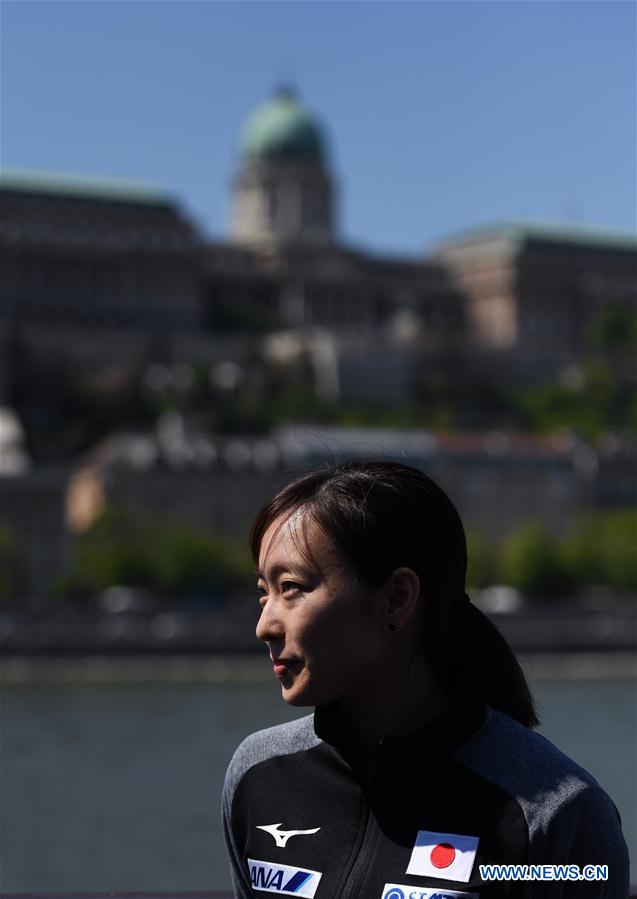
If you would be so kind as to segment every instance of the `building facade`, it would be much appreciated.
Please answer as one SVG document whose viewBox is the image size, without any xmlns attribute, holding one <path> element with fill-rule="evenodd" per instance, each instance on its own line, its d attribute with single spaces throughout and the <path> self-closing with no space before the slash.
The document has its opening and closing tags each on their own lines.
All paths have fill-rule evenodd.
<svg viewBox="0 0 637 899">
<path fill-rule="evenodd" d="M 0 178 L 0 225 L 2 349 L 0 400 L 13 405 L 16 360 L 26 358 L 37 382 L 40 359 L 48 373 L 58 360 L 79 370 L 161 357 L 179 361 L 187 351 L 211 363 L 226 356 L 228 342 L 249 335 L 294 334 L 324 373 L 314 385 L 336 399 L 393 402 L 405 397 L 422 371 L 444 371 L 444 376 L 500 382 L 551 377 L 570 366 L 584 353 L 589 332 L 606 310 L 634 310 L 637 297 L 637 242 L 633 236 L 597 234 L 582 230 L 510 225 L 463 234 L 420 260 L 385 257 L 346 245 L 338 236 L 338 200 L 325 130 L 288 87 L 279 91 L 249 117 L 241 135 L 228 237 L 214 240 L 200 232 L 170 197 L 130 184 L 8 173 Z M 634 376 L 634 360 L 626 369 Z"/>
</svg>

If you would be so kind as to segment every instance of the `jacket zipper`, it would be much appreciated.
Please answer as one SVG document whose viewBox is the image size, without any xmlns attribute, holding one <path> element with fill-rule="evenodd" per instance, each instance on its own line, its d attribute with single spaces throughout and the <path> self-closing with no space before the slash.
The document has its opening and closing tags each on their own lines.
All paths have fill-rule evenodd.
<svg viewBox="0 0 637 899">
<path fill-rule="evenodd" d="M 368 872 L 368 862 L 371 861 L 372 855 L 366 847 L 370 830 L 370 824 L 373 816 L 371 806 L 368 811 L 367 819 L 359 851 L 353 863 L 346 881 L 340 895 L 340 899 L 355 899 L 358 895 L 357 889 L 364 874 Z"/>
<path fill-rule="evenodd" d="M 362 790 L 364 800 L 367 806 L 367 816 L 359 846 L 338 899 L 357 899 L 357 889 L 363 876 L 368 872 L 368 863 L 372 860 L 373 856 L 368 846 L 373 816 L 372 808 L 375 791 L 375 780 L 376 762 L 375 758 L 371 774 L 368 779 L 366 786 Z"/>
</svg>

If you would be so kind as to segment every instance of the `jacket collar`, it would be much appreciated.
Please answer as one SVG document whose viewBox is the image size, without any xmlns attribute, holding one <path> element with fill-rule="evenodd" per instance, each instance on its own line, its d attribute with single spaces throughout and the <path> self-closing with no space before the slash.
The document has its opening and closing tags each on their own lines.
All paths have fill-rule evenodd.
<svg viewBox="0 0 637 899">
<path fill-rule="evenodd" d="M 450 698 L 448 706 L 442 714 L 423 725 L 415 721 L 413 730 L 406 734 L 388 735 L 377 744 L 375 756 L 377 763 L 407 763 L 412 757 L 422 761 L 423 756 L 449 756 L 464 744 L 483 724 L 486 713 L 486 707 L 473 680 L 468 678 L 461 689 Z M 316 707 L 314 714 L 314 731 L 319 738 L 333 747 L 348 761 L 352 760 L 354 754 L 349 744 L 346 723 L 338 703 Z"/>
</svg>

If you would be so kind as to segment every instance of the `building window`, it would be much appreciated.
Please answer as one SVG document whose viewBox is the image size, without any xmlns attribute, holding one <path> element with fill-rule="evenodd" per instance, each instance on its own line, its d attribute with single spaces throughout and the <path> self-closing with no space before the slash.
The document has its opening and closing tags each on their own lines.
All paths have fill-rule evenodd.
<svg viewBox="0 0 637 899">
<path fill-rule="evenodd" d="M 307 185 L 303 185 L 302 200 L 302 218 L 304 226 L 311 227 L 323 224 L 324 218 L 324 209 L 323 198 L 318 190 Z"/>
<path fill-rule="evenodd" d="M 276 224 L 278 216 L 278 196 L 277 185 L 273 183 L 268 183 L 265 187 L 266 200 L 267 216 L 268 222 L 273 225 Z"/>
</svg>

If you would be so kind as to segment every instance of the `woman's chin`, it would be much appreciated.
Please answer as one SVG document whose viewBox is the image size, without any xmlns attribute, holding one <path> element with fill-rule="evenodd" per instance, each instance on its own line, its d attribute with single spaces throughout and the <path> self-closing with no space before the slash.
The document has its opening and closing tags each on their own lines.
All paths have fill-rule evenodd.
<svg viewBox="0 0 637 899">
<path fill-rule="evenodd" d="M 316 704 L 310 690 L 304 689 L 302 685 L 293 682 L 288 685 L 282 681 L 282 698 L 289 706 L 314 706 Z"/>
<path fill-rule="evenodd" d="M 312 706 L 315 704 L 308 700 L 303 697 L 288 697 L 283 694 L 283 698 L 287 705 L 294 707 Z"/>
</svg>

